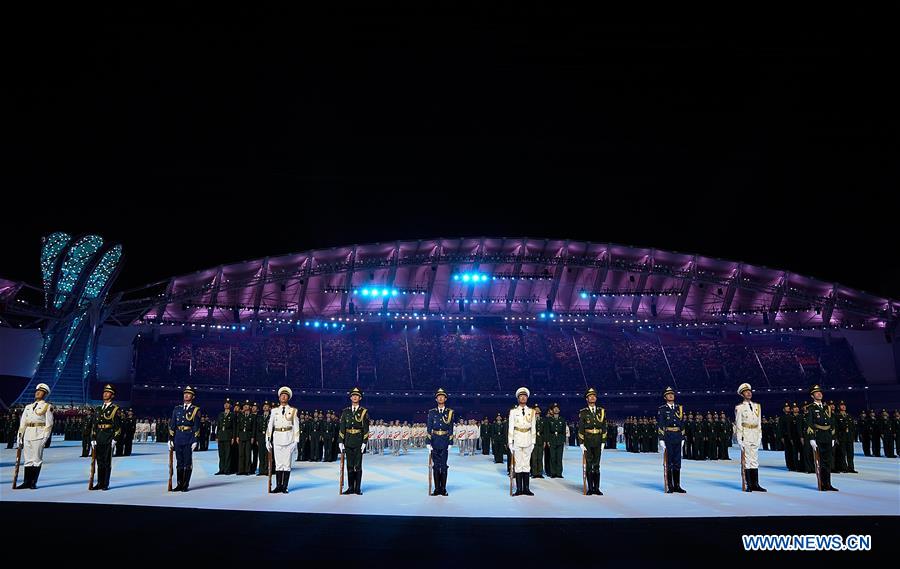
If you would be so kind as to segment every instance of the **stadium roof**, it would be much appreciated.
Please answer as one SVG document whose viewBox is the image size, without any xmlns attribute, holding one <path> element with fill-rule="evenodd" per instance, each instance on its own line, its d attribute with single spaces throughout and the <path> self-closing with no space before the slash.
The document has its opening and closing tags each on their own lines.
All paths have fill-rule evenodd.
<svg viewBox="0 0 900 569">
<path fill-rule="evenodd" d="M 624 322 L 635 319 L 657 324 L 687 322 L 728 322 L 738 324 L 807 327 L 831 325 L 871 328 L 891 326 L 900 310 L 900 302 L 784 270 L 699 255 L 607 243 L 535 238 L 465 237 L 350 245 L 226 264 L 175 277 L 127 292 L 117 303 L 112 316 L 118 323 L 157 322 L 200 324 L 235 324 L 257 319 L 273 321 L 321 320 L 408 315 L 455 316 Z"/>
</svg>

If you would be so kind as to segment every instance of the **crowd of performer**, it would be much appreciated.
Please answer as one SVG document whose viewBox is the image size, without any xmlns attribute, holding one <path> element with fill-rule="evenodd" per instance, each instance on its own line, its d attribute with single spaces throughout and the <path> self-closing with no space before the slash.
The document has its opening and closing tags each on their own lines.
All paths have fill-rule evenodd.
<svg viewBox="0 0 900 569">
<path fill-rule="evenodd" d="M 372 418 L 361 404 L 363 393 L 358 387 L 348 392 L 351 404 L 341 411 L 302 411 L 289 404 L 293 394 L 289 386 L 278 389 L 278 401 L 225 401 L 213 421 L 193 402 L 197 392 L 188 385 L 170 417 L 136 419 L 134 413 L 115 404 L 115 386 L 105 385 L 100 406 L 57 410 L 48 400 L 50 389 L 45 383 L 37 386 L 34 403 L 0 416 L 0 428 L 9 448 L 17 447 L 16 476 L 21 462 L 25 470 L 21 488 L 35 489 L 42 465 L 43 449 L 50 445 L 51 433 L 82 442 L 82 457 L 91 458 L 90 490 L 109 489 L 113 456 L 130 456 L 134 443 L 156 442 L 168 444 L 177 484 L 171 490 L 188 492 L 193 468 L 192 452 L 208 450 L 210 440 L 217 441 L 218 475 L 275 476 L 275 493 L 287 493 L 292 462 L 334 462 L 341 456 L 342 494 L 361 494 L 362 456 L 366 454 L 401 456 L 413 449 L 428 449 L 435 496 L 447 496 L 447 456 L 453 445 L 460 456 L 492 455 L 495 463 L 505 463 L 512 496 L 531 496 L 530 478 L 563 477 L 562 454 L 566 444 L 581 447 L 584 494 L 600 495 L 601 452 L 623 442 L 627 453 L 662 452 L 666 493 L 685 493 L 680 482 L 681 460 L 731 460 L 729 448 L 740 446 L 742 488 L 746 491 L 764 491 L 758 479 L 758 450 L 783 451 L 787 470 L 815 474 L 821 491 L 837 491 L 831 484 L 831 472 L 854 473 L 853 444 L 860 441 L 865 456 L 895 458 L 900 432 L 900 410 L 864 411 L 855 419 L 847 410 L 845 402 L 824 401 L 821 386 L 811 387 L 809 403 L 785 402 L 780 416 L 764 415 L 760 405 L 752 401 L 752 387 L 745 383 L 737 389 L 742 401 L 735 408 L 733 420 L 723 412 L 686 411 L 674 403 L 675 391 L 668 387 L 655 417 L 627 417 L 619 428 L 597 404 L 597 391 L 590 387 L 585 394 L 586 404 L 573 424 L 565 422 L 555 402 L 544 413 L 538 405 L 528 405 L 530 392 L 525 386 L 516 391 L 516 405 L 492 421 L 458 418 L 447 405 L 449 394 L 441 388 L 435 394 L 436 407 L 429 410 L 424 424 Z M 343 491 L 343 473 L 347 473 L 348 487 Z"/>
</svg>

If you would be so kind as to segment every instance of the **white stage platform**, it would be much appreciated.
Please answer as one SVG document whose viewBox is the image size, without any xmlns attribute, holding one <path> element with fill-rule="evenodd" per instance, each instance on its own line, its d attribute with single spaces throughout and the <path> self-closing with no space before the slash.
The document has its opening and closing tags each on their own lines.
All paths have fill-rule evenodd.
<svg viewBox="0 0 900 569">
<path fill-rule="evenodd" d="M 603 451 L 601 488 L 605 496 L 582 496 L 581 455 L 577 447 L 566 447 L 563 479 L 533 479 L 530 484 L 535 496 L 510 497 L 505 465 L 494 464 L 491 455 L 460 456 L 451 450 L 449 461 L 448 497 L 427 496 L 427 451 L 421 449 L 400 457 L 364 455 L 362 496 L 338 495 L 339 463 L 294 462 L 289 494 L 267 495 L 265 476 L 215 476 L 218 458 L 214 443 L 208 451 L 194 453 L 194 472 L 189 493 L 166 493 L 168 451 L 165 444 L 134 444 L 133 456 L 114 458 L 110 491 L 87 491 L 89 459 L 80 458 L 81 443 L 58 441 L 47 450 L 38 490 L 10 490 L 15 451 L 2 449 L 0 500 L 7 501 L 105 504 L 308 513 L 499 518 L 612 518 L 900 515 L 900 462 L 896 459 L 864 457 L 857 444 L 856 467 L 860 474 L 834 474 L 832 483 L 841 491 L 821 493 L 816 490 L 815 475 L 787 472 L 780 452 L 761 452 L 760 482 L 769 493 L 744 493 L 740 491 L 739 449 L 730 448 L 731 461 L 684 461 L 681 481 L 688 494 L 665 494 L 662 490 L 661 454 L 630 454 L 623 450 Z"/>
</svg>

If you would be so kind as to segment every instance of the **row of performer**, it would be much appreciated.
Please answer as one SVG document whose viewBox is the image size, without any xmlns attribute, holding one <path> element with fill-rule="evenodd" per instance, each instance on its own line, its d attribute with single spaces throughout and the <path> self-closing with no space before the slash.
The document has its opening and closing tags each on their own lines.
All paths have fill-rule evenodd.
<svg viewBox="0 0 900 569">
<path fill-rule="evenodd" d="M 482 448 L 492 447 L 495 462 L 502 462 L 504 454 L 509 456 L 510 495 L 533 495 L 528 481 L 545 470 L 550 477 L 562 477 L 562 452 L 569 428 L 559 415 L 559 405 L 553 404 L 545 417 L 537 406 L 528 406 L 529 390 L 523 387 L 516 391 L 516 402 L 505 419 L 498 414 L 493 425 L 454 422 L 454 411 L 446 405 L 450 394 L 439 388 L 435 394 L 436 406 L 428 411 L 421 438 L 429 452 L 429 494 L 436 496 L 447 496 L 448 450 L 454 442 L 483 439 Z M 293 394 L 289 387 L 279 388 L 277 405 L 264 404 L 262 414 L 253 414 L 246 404 L 242 413 L 232 413 L 229 400 L 216 422 L 219 458 L 219 475 L 233 473 L 232 449 L 236 445 L 238 474 L 254 474 L 259 463 L 259 475 L 268 475 L 270 493 L 287 493 L 292 464 L 308 446 L 301 435 L 301 411 L 289 404 Z M 395 426 L 371 422 L 366 408 L 361 406 L 363 393 L 357 386 L 348 393 L 350 404 L 338 415 L 330 413 L 324 424 L 333 425 L 341 464 L 339 485 L 342 494 L 361 494 L 362 456 L 371 444 L 374 452 L 384 451 L 384 440 L 403 441 Z M 821 491 L 835 491 L 829 475 L 835 467 L 835 448 L 842 438 L 837 434 L 847 412 L 842 404 L 837 411 L 822 401 L 823 391 L 817 384 L 810 389 L 811 402 L 804 409 L 801 438 L 810 449 L 813 468 Z M 675 403 L 675 390 L 667 388 L 652 424 L 656 431 L 657 450 L 662 451 L 663 487 L 667 493 L 684 493 L 680 479 L 682 457 L 697 430 L 680 405 Z M 196 392 L 190 385 L 183 390 L 183 402 L 174 408 L 169 423 L 170 490 L 188 491 L 193 468 L 192 453 L 200 448 L 201 410 L 194 402 Z M 35 401 L 24 409 L 20 420 L 14 478 L 18 478 L 20 464 L 25 464 L 24 482 L 15 488 L 36 488 L 44 448 L 53 429 L 52 406 L 47 400 L 51 389 L 42 383 L 36 388 Z M 102 404 L 92 410 L 89 437 L 91 465 L 88 487 L 92 490 L 109 489 L 112 457 L 122 430 L 123 414 L 115 401 L 115 388 L 109 384 L 104 387 Z M 600 496 L 600 468 L 602 451 L 612 440 L 605 410 L 597 404 L 597 391 L 591 387 L 585 394 L 586 406 L 578 412 L 577 440 L 582 452 L 583 493 Z M 734 423 L 727 421 L 741 450 L 741 477 L 744 491 L 766 491 L 759 484 L 758 453 L 762 439 L 762 406 L 752 401 L 752 388 L 746 383 L 737 388 L 742 400 L 735 408 Z M 626 441 L 634 437 L 634 423 L 626 420 Z M 397 433 L 400 437 L 381 438 L 378 433 Z M 321 457 L 334 460 L 328 448 Z"/>
</svg>

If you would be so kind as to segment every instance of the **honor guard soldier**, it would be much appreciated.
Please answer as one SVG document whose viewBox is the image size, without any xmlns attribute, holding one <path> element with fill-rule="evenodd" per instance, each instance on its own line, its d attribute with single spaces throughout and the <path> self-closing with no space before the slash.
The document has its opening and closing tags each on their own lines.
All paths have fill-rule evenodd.
<svg viewBox="0 0 900 569">
<path fill-rule="evenodd" d="M 607 427 L 604 408 L 596 406 L 597 394 L 594 388 L 589 388 L 585 394 L 588 406 L 579 411 L 579 420 L 578 437 L 586 462 L 586 473 L 588 485 L 587 495 L 603 495 L 599 488 L 599 472 L 601 456 L 605 443 Z"/>
<path fill-rule="evenodd" d="M 681 454 L 683 443 L 684 414 L 682 406 L 674 404 L 675 392 L 671 387 L 667 387 L 664 393 L 666 403 L 659 407 L 657 415 L 657 432 L 660 440 L 659 445 L 666 452 L 665 471 L 668 493 L 687 493 L 680 485 Z"/>
<path fill-rule="evenodd" d="M 835 447 L 836 454 L 835 461 L 835 472 L 852 473 L 857 473 L 854 464 L 854 443 L 856 436 L 856 427 L 853 417 L 846 410 L 846 405 L 844 401 L 840 401 L 838 405 L 839 410 L 835 417 L 836 427 L 836 436 L 838 441 Z"/>
<path fill-rule="evenodd" d="M 108 490 L 111 472 L 112 457 L 116 446 L 116 440 L 121 434 L 121 423 L 122 419 L 118 405 L 112 403 L 115 393 L 114 387 L 106 383 L 102 395 L 103 403 L 94 411 L 94 419 L 91 434 L 91 444 L 95 454 L 98 476 L 95 484 L 90 490 Z"/>
<path fill-rule="evenodd" d="M 40 382 L 36 387 L 34 403 L 25 407 L 20 418 L 18 429 L 18 447 L 23 449 L 25 474 L 23 482 L 15 489 L 35 489 L 42 466 L 42 457 L 45 446 L 52 433 L 53 425 L 53 418 L 52 405 L 45 400 L 50 393 L 49 385 Z"/>
<path fill-rule="evenodd" d="M 805 434 L 814 453 L 818 452 L 819 459 L 816 471 L 819 479 L 819 490 L 824 491 L 838 491 L 831 484 L 831 471 L 830 467 L 833 447 L 836 442 L 835 436 L 835 419 L 830 410 L 822 401 L 823 393 L 819 385 L 815 385 L 809 390 L 814 402 L 808 406 L 805 424 Z"/>
<path fill-rule="evenodd" d="M 258 476 L 265 476 L 269 475 L 268 458 L 268 451 L 267 446 L 264 441 L 268 439 L 266 434 L 271 412 L 271 407 L 270 402 L 264 400 L 262 413 L 258 418 L 256 425 L 256 444 L 259 450 L 258 461 Z"/>
<path fill-rule="evenodd" d="M 506 446 L 506 439 L 503 426 L 503 421 L 502 416 L 498 413 L 491 427 L 491 431 L 492 439 L 491 443 L 494 459 L 494 463 L 498 464 L 502 464 Z"/>
<path fill-rule="evenodd" d="M 367 445 L 369 434 L 369 418 L 366 409 L 358 405 L 363 395 L 359 387 L 355 387 L 348 393 L 352 405 L 343 410 L 341 415 L 339 433 L 339 447 L 342 453 L 346 453 L 346 458 L 348 481 L 348 489 L 341 493 L 361 495 L 362 455 Z"/>
<path fill-rule="evenodd" d="M 224 409 L 218 416 L 216 426 L 216 432 L 219 460 L 219 469 L 214 475 L 225 475 L 232 474 L 231 465 L 231 446 L 235 439 L 235 415 L 231 410 L 231 404 L 230 399 L 226 399 L 224 403 Z"/>
<path fill-rule="evenodd" d="M 792 427 L 792 419 L 790 402 L 785 402 L 783 408 L 783 415 L 779 417 L 776 427 L 776 437 L 780 442 L 784 452 L 786 466 L 789 471 L 796 470 L 795 459 L 795 452 L 793 446 L 793 440 L 791 435 Z"/>
<path fill-rule="evenodd" d="M 296 449 L 299 438 L 299 423 L 298 410 L 288 404 L 292 396 L 292 391 L 288 386 L 283 386 L 278 390 L 279 406 L 270 413 L 266 434 L 267 452 L 273 453 L 277 485 L 272 493 L 288 493 L 288 487 L 291 469 L 292 456 Z"/>
<path fill-rule="evenodd" d="M 198 449 L 201 419 L 200 408 L 193 404 L 195 393 L 193 387 L 187 386 L 183 391 L 183 404 L 174 407 L 169 426 L 169 432 L 170 438 L 168 444 L 169 450 L 174 450 L 177 466 L 177 485 L 172 491 L 187 492 L 192 471 L 192 452 Z"/>
<path fill-rule="evenodd" d="M 564 420 L 560 416 L 558 403 L 554 403 L 550 406 L 551 416 L 546 419 L 545 428 L 546 435 L 545 439 L 548 444 L 549 464 L 549 468 L 548 473 L 550 478 L 563 478 L 563 463 L 562 458 L 566 440 L 566 425 Z"/>
<path fill-rule="evenodd" d="M 446 485 L 448 468 L 447 461 L 450 442 L 453 410 L 444 406 L 449 395 L 440 387 L 435 394 L 437 407 L 429 410 L 427 416 L 426 430 L 427 448 L 431 452 L 433 474 L 435 482 L 435 487 L 431 496 L 447 496 Z"/>
<path fill-rule="evenodd" d="M 526 405 L 531 392 L 525 387 L 520 387 L 516 393 L 518 404 L 510 410 L 508 428 L 507 443 L 514 456 L 514 461 L 516 488 L 515 496 L 525 495 L 534 496 L 529 487 L 530 460 L 536 440 L 536 413 Z"/>
<path fill-rule="evenodd" d="M 764 488 L 759 485 L 758 476 L 758 452 L 761 441 L 761 431 L 762 417 L 760 405 L 752 402 L 752 390 L 750 384 L 744 383 L 738 387 L 738 394 L 743 397 L 743 402 L 735 406 L 735 426 L 738 442 L 742 451 L 742 467 L 745 478 L 745 488 L 747 492 L 757 491 L 766 492 Z"/>
<path fill-rule="evenodd" d="M 256 425 L 256 416 L 251 413 L 251 406 L 249 401 L 244 403 L 242 413 L 236 417 L 236 436 L 238 440 L 238 475 L 250 475 L 255 472 L 255 468 L 252 464 L 252 446 L 255 441 Z"/>
<path fill-rule="evenodd" d="M 531 457 L 531 478 L 544 478 L 543 474 L 544 452 L 544 418 L 542 415 L 540 405 L 534 404 L 533 409 L 536 415 L 536 440 Z"/>
</svg>

